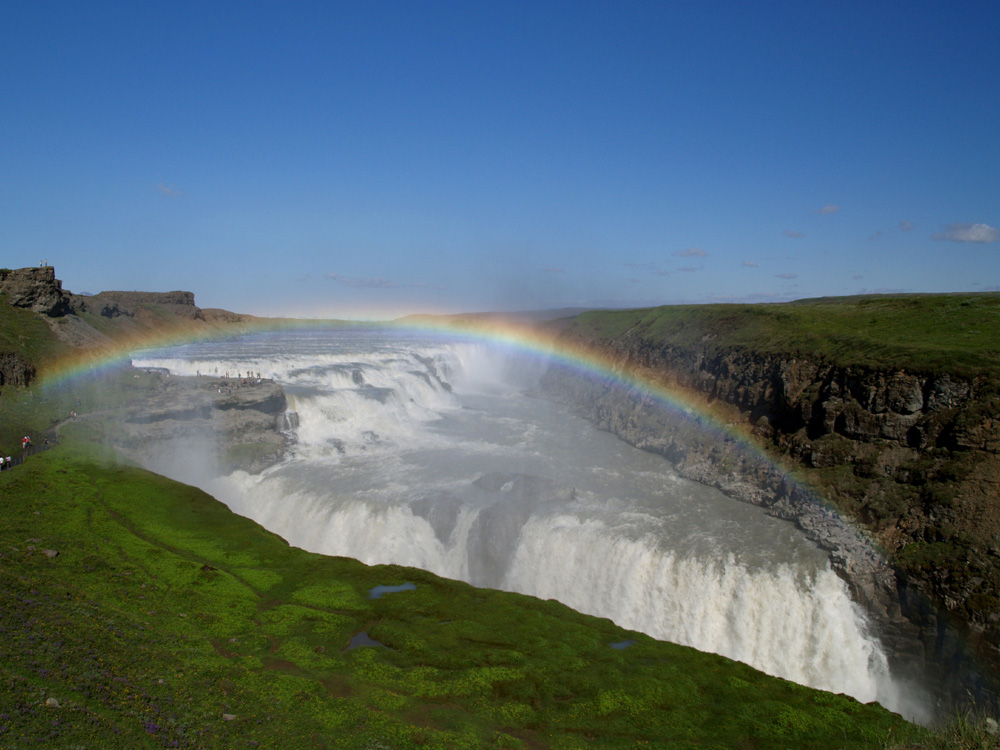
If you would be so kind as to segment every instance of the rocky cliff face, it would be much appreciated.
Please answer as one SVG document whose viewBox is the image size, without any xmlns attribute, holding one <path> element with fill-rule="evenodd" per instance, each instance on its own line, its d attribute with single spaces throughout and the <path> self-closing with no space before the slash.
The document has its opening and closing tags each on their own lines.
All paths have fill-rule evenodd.
<svg viewBox="0 0 1000 750">
<path fill-rule="evenodd" d="M 70 295 L 62 290 L 61 281 L 56 279 L 54 267 L 48 265 L 11 270 L 7 269 L 0 269 L 0 293 L 6 294 L 8 303 L 16 307 L 31 309 L 35 312 L 51 316 L 63 315 L 70 310 Z"/>
<path fill-rule="evenodd" d="M 98 314 L 107 318 L 115 318 L 121 316 L 134 317 L 146 307 L 154 305 L 164 307 L 173 315 L 193 320 L 203 320 L 200 309 L 195 306 L 193 293 L 184 291 L 176 291 L 161 293 L 139 292 L 107 291 L 91 296 L 73 295 L 71 299 L 72 312 L 88 312 Z"/>
<path fill-rule="evenodd" d="M 185 290 L 160 293 L 146 292 L 111 291 L 89 296 L 73 294 L 64 290 L 52 266 L 44 265 L 36 268 L 0 269 L 0 304 L 4 301 L 14 307 L 31 310 L 39 315 L 62 342 L 76 348 L 109 348 L 139 339 L 148 334 L 188 326 L 215 328 L 236 326 L 251 321 L 251 317 L 218 310 L 203 311 L 195 305 L 194 294 Z M 16 352 L 0 352 L 0 383 L 28 385 L 35 375 L 34 365 L 18 361 Z"/>
<path fill-rule="evenodd" d="M 1000 507 L 1000 389 L 994 380 L 839 366 L 807 358 L 766 355 L 738 348 L 716 350 L 678 347 L 627 334 L 599 345 L 615 367 L 646 380 L 694 394 L 715 409 L 716 415 L 764 446 L 768 457 L 743 449 L 731 430 L 714 431 L 687 416 L 661 408 L 643 391 L 618 389 L 583 379 L 571 370 L 553 369 L 542 383 L 543 390 L 634 445 L 665 455 L 685 476 L 716 487 L 736 498 L 763 506 L 771 514 L 794 521 L 831 554 L 831 561 L 875 618 L 899 668 L 934 672 L 955 693 L 992 691 L 1000 649 Z M 806 478 L 804 485 L 788 480 L 787 468 Z M 994 666 L 983 671 L 976 664 L 984 656 Z"/>
<path fill-rule="evenodd" d="M 173 476 L 197 480 L 238 469 L 257 473 L 279 460 L 284 454 L 288 439 L 281 429 L 287 404 L 283 388 L 270 381 L 245 381 L 207 377 L 174 377 L 164 372 L 152 371 L 141 376 L 153 383 L 143 393 L 142 401 L 131 406 L 116 418 L 108 440 L 120 453 L 151 469 Z"/>
<path fill-rule="evenodd" d="M 203 310 L 195 305 L 194 293 L 186 291 L 156 292 L 108 291 L 93 295 L 77 295 L 64 291 L 51 266 L 41 266 L 37 268 L 0 269 L 0 304 L 5 299 L 11 306 L 30 309 L 40 316 L 61 342 L 77 349 L 107 349 L 145 340 L 150 336 L 169 331 L 175 334 L 186 329 L 193 333 L 208 333 L 222 329 L 235 331 L 254 323 L 255 317 L 216 309 Z M 27 384 L 34 375 L 33 369 L 26 377 L 10 369 L 10 375 L 5 382 Z"/>
<path fill-rule="evenodd" d="M 0 386 L 8 385 L 13 386 L 27 386 L 34 377 L 36 372 L 35 368 L 16 353 L 0 352 Z"/>
</svg>

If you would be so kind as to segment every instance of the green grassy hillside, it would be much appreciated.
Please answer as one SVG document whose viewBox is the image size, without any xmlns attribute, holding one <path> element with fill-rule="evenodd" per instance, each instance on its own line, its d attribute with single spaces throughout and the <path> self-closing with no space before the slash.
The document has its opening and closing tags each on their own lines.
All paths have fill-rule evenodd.
<svg viewBox="0 0 1000 750">
<path fill-rule="evenodd" d="M 113 461 L 71 440 L 0 475 L 4 507 L 0 527 L 0 747 L 387 747 L 817 747 L 879 747 L 888 736 L 920 736 L 920 731 L 881 708 L 768 677 L 744 665 L 628 632 L 606 620 L 580 615 L 557 603 L 472 587 L 416 570 L 314 555 L 295 548 L 197 490 Z M 369 598 L 372 587 L 406 583 L 415 589 Z M 384 645 L 349 649 L 360 632 Z M 633 640 L 624 650 L 610 644 Z"/>
<path fill-rule="evenodd" d="M 1000 294 L 816 299 L 790 304 L 672 306 L 635 310 L 587 312 L 562 324 L 574 337 L 597 342 L 612 340 L 630 332 L 648 339 L 682 347 L 700 346 L 709 352 L 739 346 L 764 354 L 800 354 L 823 359 L 835 364 L 898 368 L 919 372 L 947 372 L 968 376 L 1000 371 Z"/>
<path fill-rule="evenodd" d="M 0 293 L 0 352 L 8 352 L 16 354 L 37 366 L 43 366 L 65 349 L 41 316 L 28 310 L 16 308 L 6 303 L 6 296 Z"/>
<path fill-rule="evenodd" d="M 419 571 L 326 557 L 297 550 L 199 491 L 118 462 L 96 449 L 104 427 L 96 421 L 63 425 L 61 443 L 0 477 L 0 748 L 270 747 L 363 748 L 801 747 L 924 748 L 971 746 L 929 734 L 881 708 L 774 679 L 741 664 L 625 631 L 606 620 L 580 615 L 557 603 L 472 587 Z M 99 382 L 78 380 L 71 390 L 6 389 L 0 404 L 0 439 L 43 434 L 75 409 L 92 414 L 141 397 L 144 381 L 119 372 Z M 38 316 L 0 305 L 0 337 L 42 367 L 62 348 Z M 800 337 L 781 313 L 727 308 L 719 308 L 714 331 L 753 339 L 749 321 L 766 321 L 767 336 Z M 684 307 L 635 312 L 625 325 L 659 326 L 671 335 L 707 335 Z M 605 333 L 619 324 L 616 312 L 600 318 L 582 317 L 572 324 Z M 406 583 L 416 588 L 369 599 L 372 587 Z M 978 734 L 975 747 L 995 747 Z M 365 637 L 379 643 L 351 648 Z"/>
</svg>

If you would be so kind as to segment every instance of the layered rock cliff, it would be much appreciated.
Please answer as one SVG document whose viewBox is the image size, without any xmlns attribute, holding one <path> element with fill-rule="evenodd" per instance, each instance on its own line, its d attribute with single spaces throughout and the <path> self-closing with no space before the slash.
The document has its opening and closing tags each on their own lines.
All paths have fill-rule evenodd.
<svg viewBox="0 0 1000 750">
<path fill-rule="evenodd" d="M 140 292 L 107 291 L 94 295 L 72 295 L 72 312 L 77 313 L 88 312 L 98 314 L 106 318 L 115 318 L 120 316 L 135 317 L 151 306 L 166 307 L 167 311 L 182 318 L 197 320 L 204 319 L 199 308 L 195 306 L 194 294 L 186 291 L 176 291 L 160 293 Z"/>
<path fill-rule="evenodd" d="M 36 268 L 32 267 L 19 269 L 0 269 L 0 293 L 6 295 L 8 303 L 16 307 L 26 308 L 38 313 L 51 316 L 63 315 L 70 310 L 70 295 L 62 290 L 61 281 L 56 279 L 54 266 L 41 265 Z"/>
<path fill-rule="evenodd" d="M 667 456 L 684 476 L 718 487 L 733 497 L 765 507 L 769 513 L 795 522 L 831 554 L 831 561 L 873 616 L 899 667 L 928 669 L 951 683 L 952 692 L 993 690 L 1000 654 L 1000 388 L 992 371 L 923 371 L 802 351 L 762 351 L 734 341 L 740 337 L 712 331 L 696 338 L 672 337 L 649 325 L 566 326 L 562 343 L 596 351 L 615 371 L 699 401 L 710 420 L 666 408 L 644 388 L 628 388 L 586 378 L 569 368 L 552 368 L 541 384 L 544 394 L 570 404 L 595 423 L 635 445 Z M 739 434 L 764 451 L 747 450 Z"/>
<path fill-rule="evenodd" d="M 16 353 L 8 352 L 0 352 L 0 386 L 8 385 L 19 386 L 25 386 L 34 378 L 36 370 L 33 366 Z"/>
<path fill-rule="evenodd" d="M 196 306 L 194 294 L 187 291 L 154 292 L 110 291 L 92 295 L 77 295 L 63 289 L 52 266 L 44 265 L 36 268 L 0 269 L 0 302 L 5 301 L 12 309 L 32 311 L 55 334 L 56 342 L 49 352 L 35 352 L 36 357 L 25 357 L 24 347 L 9 347 L 0 334 L 0 384 L 29 385 L 49 354 L 62 357 L 66 352 L 55 351 L 67 345 L 78 350 L 112 349 L 144 343 L 166 335 L 209 335 L 217 331 L 237 332 L 255 324 L 255 317 L 216 309 L 202 309 Z"/>
</svg>

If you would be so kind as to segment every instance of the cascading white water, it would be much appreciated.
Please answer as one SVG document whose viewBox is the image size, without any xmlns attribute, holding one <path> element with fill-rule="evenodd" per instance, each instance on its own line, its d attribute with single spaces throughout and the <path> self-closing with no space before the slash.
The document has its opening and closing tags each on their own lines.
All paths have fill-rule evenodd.
<svg viewBox="0 0 1000 750">
<path fill-rule="evenodd" d="M 377 331 L 256 335 L 242 340 L 195 345 L 135 358 L 136 366 L 163 367 L 177 374 L 259 372 L 284 384 L 298 421 L 295 448 L 288 460 L 257 477 L 238 472 L 205 487 L 234 508 L 297 545 L 316 552 L 354 557 L 366 563 L 393 563 L 423 568 L 444 576 L 557 600 L 653 636 L 721 654 L 797 682 L 880 702 L 913 717 L 918 711 L 899 692 L 877 641 L 868 633 L 863 613 L 851 602 L 845 584 L 830 570 L 825 556 L 790 525 L 673 474 L 669 464 L 592 428 L 557 405 L 524 396 L 524 382 L 512 376 L 511 360 L 489 346 L 427 339 L 418 341 Z"/>
<path fill-rule="evenodd" d="M 534 520 L 526 525 L 507 582 L 510 588 L 544 598 L 555 598 L 583 612 L 600 615 L 614 612 L 617 623 L 658 637 L 708 650 L 754 665 L 797 682 L 854 695 L 862 700 L 886 699 L 890 696 L 880 693 L 888 675 L 887 665 L 876 644 L 867 638 L 839 578 L 827 568 L 804 573 L 785 563 L 766 569 L 751 569 L 729 555 L 714 559 L 678 555 L 648 538 L 631 539 L 613 534 L 603 523 L 581 521 L 572 515 Z"/>
</svg>

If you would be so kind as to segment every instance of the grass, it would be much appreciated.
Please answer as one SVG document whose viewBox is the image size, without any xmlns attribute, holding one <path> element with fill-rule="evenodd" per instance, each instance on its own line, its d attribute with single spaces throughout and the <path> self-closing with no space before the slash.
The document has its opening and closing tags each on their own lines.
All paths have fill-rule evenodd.
<svg viewBox="0 0 1000 750">
<path fill-rule="evenodd" d="M 41 316 L 28 310 L 13 307 L 7 303 L 6 294 L 0 293 L 0 352 L 18 355 L 24 360 L 40 367 L 53 360 L 64 348 Z"/>
<path fill-rule="evenodd" d="M 430 747 L 434 748 L 525 747 L 873 747 L 892 733 L 917 741 L 926 734 L 884 709 L 763 675 L 745 665 L 646 637 L 549 601 L 473 587 L 416 570 L 314 555 L 295 548 L 200 491 L 119 463 L 73 438 L 0 477 L 5 507 L 0 532 L 0 747 Z M 416 589 L 369 599 L 366 592 L 379 584 L 416 583 Z M 386 647 L 347 648 L 353 636 L 363 632 Z M 628 638 L 636 643 L 623 651 L 608 645 Z"/>
<path fill-rule="evenodd" d="M 412 569 L 362 564 L 300 551 L 199 491 L 118 462 L 100 449 L 100 422 L 64 424 L 61 444 L 0 476 L 0 748 L 228 748 L 232 747 L 457 748 L 707 747 L 728 748 L 996 748 L 981 719 L 963 713 L 950 729 L 931 734 L 880 708 L 772 678 L 739 663 L 648 638 L 549 601 L 477 588 Z M 569 325 L 575 334 L 604 338 L 640 328 L 674 345 L 771 347 L 775 352 L 806 351 L 857 363 L 873 362 L 889 353 L 910 368 L 944 366 L 973 371 L 994 366 L 997 304 L 987 296 L 917 303 L 921 323 L 906 322 L 906 304 L 893 299 L 793 306 L 707 306 L 586 315 Z M 42 435 L 73 411 L 98 412 L 141 399 L 147 382 L 121 370 L 100 383 L 80 380 L 68 389 L 5 389 L 0 408 L 0 448 L 24 434 Z M 0 347 L 43 365 L 60 351 L 38 316 L 0 305 Z M 368 599 L 371 587 L 414 582 L 416 589 Z M 947 363 L 932 354 L 931 340 L 948 345 Z M 383 645 L 348 648 L 361 633 Z M 625 639 L 635 643 L 625 650 L 609 647 Z M 932 335 L 921 343 L 919 328 Z"/>
<path fill-rule="evenodd" d="M 956 714 L 954 718 L 939 727 L 935 731 L 919 744 L 913 744 L 897 741 L 890 735 L 883 746 L 887 750 L 1000 750 L 1000 726 L 986 711 L 970 708 Z"/>
<path fill-rule="evenodd" d="M 562 325 L 573 337 L 600 342 L 631 334 L 668 346 L 716 351 L 726 348 L 745 348 L 764 354 L 810 355 L 842 366 L 893 367 L 919 372 L 949 373 L 971 376 L 995 372 L 1000 365 L 1000 295 L 970 294 L 817 299 L 788 304 L 670 306 L 635 310 L 587 312 Z"/>
</svg>

